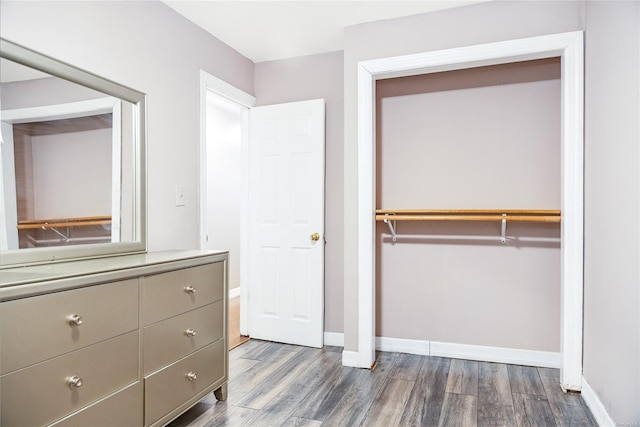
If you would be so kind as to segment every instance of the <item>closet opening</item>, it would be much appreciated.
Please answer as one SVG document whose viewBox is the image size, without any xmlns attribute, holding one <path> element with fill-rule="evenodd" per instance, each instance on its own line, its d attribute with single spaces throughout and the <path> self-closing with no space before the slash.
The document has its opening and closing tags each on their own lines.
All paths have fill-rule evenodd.
<svg viewBox="0 0 640 427">
<path fill-rule="evenodd" d="M 375 360 L 376 338 L 376 276 L 378 257 L 375 241 L 376 231 L 375 217 L 376 203 L 376 174 L 379 164 L 376 155 L 376 124 L 376 81 L 386 79 L 444 72 L 540 60 L 560 62 L 560 108 L 558 116 L 560 132 L 560 164 L 559 191 L 559 205 L 562 215 L 560 230 L 560 260 L 557 269 L 560 276 L 559 328 L 560 346 L 560 385 L 565 390 L 580 391 L 582 379 L 582 313 L 583 215 L 583 32 L 573 32 L 422 53 L 418 54 L 364 61 L 358 64 L 358 297 L 358 341 L 357 366 L 369 368 Z M 536 236 L 536 245 L 553 245 L 554 231 L 550 229 Z M 449 223 L 442 225 L 441 235 L 472 235 L 479 232 L 469 228 L 462 233 L 448 229 Z M 461 224 L 465 227 L 480 227 L 480 239 L 484 238 L 492 224 Z M 409 182 L 408 187 L 419 188 L 420 182 Z M 491 243 L 482 249 L 503 249 L 495 246 Z M 407 220 L 397 226 L 406 231 Z M 484 160 L 487 156 L 480 151 L 476 156 Z M 540 231 L 522 229 L 531 235 Z M 489 354 L 487 358 L 497 358 L 501 355 Z M 388 196 L 385 192 L 383 203 L 389 202 Z M 456 178 L 449 174 L 447 178 L 455 182 Z M 415 223 L 409 227 L 421 227 Z M 355 356 L 347 354 L 351 361 Z M 517 229 L 511 229 L 517 235 Z"/>
<path fill-rule="evenodd" d="M 378 349 L 478 359 L 486 349 L 521 350 L 511 358 L 503 356 L 502 362 L 559 368 L 560 364 L 560 213 L 561 202 L 560 61 L 558 57 L 381 80 L 376 81 L 376 310 Z"/>
</svg>

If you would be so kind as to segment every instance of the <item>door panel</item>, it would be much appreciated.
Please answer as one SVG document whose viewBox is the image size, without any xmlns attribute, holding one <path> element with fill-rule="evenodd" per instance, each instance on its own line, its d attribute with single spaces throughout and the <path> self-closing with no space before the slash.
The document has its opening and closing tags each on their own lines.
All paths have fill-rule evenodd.
<svg viewBox="0 0 640 427">
<path fill-rule="evenodd" d="M 253 338 L 318 347 L 322 346 L 324 301 L 324 170 L 324 100 L 314 100 L 255 108 L 250 110 L 250 134 L 249 155 L 250 161 L 249 194 L 250 241 L 249 256 L 249 332 Z M 310 236 L 317 232 L 320 238 L 314 241 Z"/>
</svg>

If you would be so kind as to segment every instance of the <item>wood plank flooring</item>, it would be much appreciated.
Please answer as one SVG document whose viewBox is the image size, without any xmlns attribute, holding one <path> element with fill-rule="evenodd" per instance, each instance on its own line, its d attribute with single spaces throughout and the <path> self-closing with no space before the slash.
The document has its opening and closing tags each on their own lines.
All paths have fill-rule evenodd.
<svg viewBox="0 0 640 427">
<path fill-rule="evenodd" d="M 240 334 L 240 297 L 235 297 L 228 300 L 229 308 L 228 306 L 229 324 L 229 337 L 228 344 L 230 350 L 248 341 L 249 337 Z"/>
<path fill-rule="evenodd" d="M 559 373 L 557 369 L 539 368 L 396 353 L 378 353 L 378 364 L 374 370 L 343 367 L 341 363 L 342 347 L 317 349 L 251 340 L 230 351 L 230 378 L 227 402 L 218 402 L 210 395 L 171 423 L 171 427 L 254 426 L 453 426 L 457 427 L 508 426 L 521 427 L 550 426 L 585 427 L 597 425 L 580 394 L 564 394 L 559 387 Z"/>
</svg>

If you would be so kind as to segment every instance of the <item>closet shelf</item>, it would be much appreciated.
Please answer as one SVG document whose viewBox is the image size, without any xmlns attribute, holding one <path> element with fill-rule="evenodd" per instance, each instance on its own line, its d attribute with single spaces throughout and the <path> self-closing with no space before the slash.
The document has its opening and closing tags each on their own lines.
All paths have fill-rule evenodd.
<svg viewBox="0 0 640 427">
<path fill-rule="evenodd" d="M 510 210 L 488 209 L 484 210 L 480 209 L 432 209 L 428 210 L 412 209 L 389 210 L 385 209 L 378 209 L 375 217 L 377 221 L 382 221 L 388 224 L 392 237 L 392 241 L 396 242 L 396 221 L 490 221 L 501 222 L 502 226 L 502 234 L 501 242 L 506 243 L 506 225 L 507 221 L 518 222 L 533 222 L 556 223 L 561 222 L 561 210 Z"/>
<path fill-rule="evenodd" d="M 19 221 L 17 227 L 19 230 L 38 229 L 51 229 L 61 227 L 76 227 L 100 225 L 107 225 L 111 224 L 111 216 L 93 216 L 91 217 L 65 218 L 53 219 L 27 220 Z"/>
</svg>

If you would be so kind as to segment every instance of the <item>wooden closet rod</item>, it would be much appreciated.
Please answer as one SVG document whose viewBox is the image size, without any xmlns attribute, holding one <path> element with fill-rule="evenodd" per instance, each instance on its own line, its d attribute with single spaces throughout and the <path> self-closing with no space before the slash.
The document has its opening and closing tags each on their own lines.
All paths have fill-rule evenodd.
<svg viewBox="0 0 640 427">
<path fill-rule="evenodd" d="M 388 225 L 392 238 L 392 242 L 396 242 L 396 221 L 489 221 L 502 222 L 501 242 L 506 243 L 506 225 L 507 221 L 518 222 L 530 222 L 559 223 L 561 220 L 561 210 L 508 210 L 490 209 L 486 210 L 478 209 L 433 209 L 429 210 L 411 209 L 392 210 L 378 209 L 375 217 L 377 221 L 384 221 Z"/>
<path fill-rule="evenodd" d="M 77 227 L 82 226 L 105 225 L 111 224 L 111 216 L 93 216 L 91 217 L 65 218 L 55 219 L 27 220 L 19 221 L 17 227 L 19 230 L 34 229 L 43 229 L 63 227 Z"/>
<path fill-rule="evenodd" d="M 488 210 L 474 209 L 452 209 L 412 210 L 408 209 L 396 210 L 385 210 L 381 209 L 376 211 L 376 220 L 381 221 L 387 220 L 398 221 L 500 221 L 504 220 L 516 222 L 539 222 L 556 223 L 561 221 L 561 210 L 504 210 L 492 209 Z"/>
</svg>

